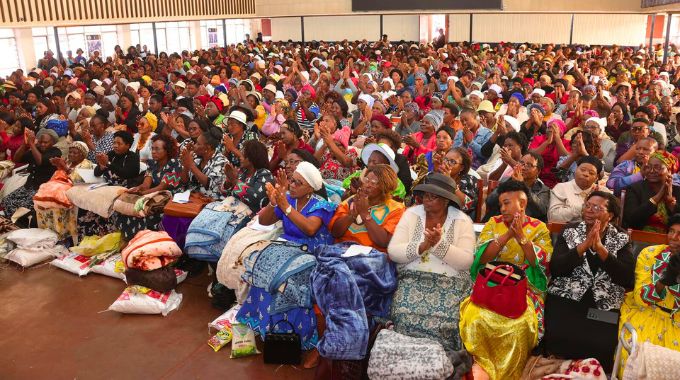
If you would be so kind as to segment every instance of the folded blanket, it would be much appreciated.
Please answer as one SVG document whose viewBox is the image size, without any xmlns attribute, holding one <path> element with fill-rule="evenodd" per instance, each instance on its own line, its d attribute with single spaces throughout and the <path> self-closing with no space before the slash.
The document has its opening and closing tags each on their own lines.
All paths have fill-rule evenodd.
<svg viewBox="0 0 680 380">
<path fill-rule="evenodd" d="M 143 270 L 154 270 L 174 263 L 182 254 L 181 250 L 170 236 L 164 231 L 158 231 L 142 230 L 132 239 L 121 253 L 126 268 L 135 268 Z"/>
<path fill-rule="evenodd" d="M 54 174 L 50 180 L 42 184 L 33 198 L 35 207 L 43 209 L 54 209 L 52 208 L 62 209 L 71 208 L 73 204 L 66 195 L 66 192 L 73 187 L 72 181 L 66 172 L 58 169 Z"/>
<path fill-rule="evenodd" d="M 221 256 L 223 250 L 227 243 L 235 233 L 245 226 L 250 219 L 249 214 L 240 213 L 235 213 L 231 211 L 217 211 L 225 209 L 224 204 L 220 202 L 213 202 L 205 207 L 192 222 L 188 230 L 185 245 L 185 250 L 188 255 L 194 259 L 212 262 L 218 262 Z"/>
<path fill-rule="evenodd" d="M 170 191 L 165 190 L 142 195 L 127 193 L 123 193 L 115 199 L 113 206 L 113 210 L 123 215 L 141 218 L 143 218 L 149 215 L 153 215 L 161 213 L 168 202 L 172 199 L 172 195 Z"/>
<path fill-rule="evenodd" d="M 116 198 L 127 189 L 125 187 L 117 186 L 103 186 L 92 190 L 88 190 L 91 185 L 85 184 L 80 185 L 75 185 L 66 192 L 68 199 L 78 208 L 90 211 L 105 218 L 109 218 L 113 211 L 113 205 Z"/>
</svg>

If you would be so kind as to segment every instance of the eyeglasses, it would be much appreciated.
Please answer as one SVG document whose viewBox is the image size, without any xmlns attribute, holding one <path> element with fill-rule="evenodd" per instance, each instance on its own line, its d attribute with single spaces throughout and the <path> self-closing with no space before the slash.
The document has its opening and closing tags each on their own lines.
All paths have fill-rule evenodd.
<svg viewBox="0 0 680 380">
<path fill-rule="evenodd" d="M 296 160 L 290 159 L 292 160 L 285 160 L 284 163 L 285 166 L 288 167 L 296 166 L 298 164 L 304 160 Z"/>
<path fill-rule="evenodd" d="M 441 162 L 452 165 L 456 165 L 463 162 L 459 162 L 454 159 L 445 158 L 441 160 L 443 161 Z"/>
<path fill-rule="evenodd" d="M 583 210 L 587 210 L 586 211 L 590 210 L 597 213 L 601 212 L 606 210 L 606 208 L 598 205 L 596 205 L 589 203 L 584 203 L 583 206 Z"/>
<path fill-rule="evenodd" d="M 646 168 L 648 171 L 663 172 L 666 167 L 667 166 L 659 165 L 647 165 Z"/>
<path fill-rule="evenodd" d="M 303 182 L 294 178 L 291 178 L 289 181 L 290 185 L 301 186 L 303 185 Z"/>
<path fill-rule="evenodd" d="M 635 127 L 631 127 L 631 131 L 636 132 L 640 132 L 648 128 L 645 126 L 637 126 Z"/>
<path fill-rule="evenodd" d="M 441 199 L 442 197 L 436 195 L 431 193 L 424 193 L 423 198 L 423 200 L 428 200 L 428 201 Z"/>
<path fill-rule="evenodd" d="M 372 180 L 366 177 L 362 177 L 361 179 L 362 183 L 366 184 L 377 185 L 378 185 L 379 181 L 376 179 L 374 179 Z"/>
<path fill-rule="evenodd" d="M 520 161 L 519 164 L 524 167 L 527 168 L 533 168 L 537 167 L 537 166 L 530 163 Z"/>
</svg>

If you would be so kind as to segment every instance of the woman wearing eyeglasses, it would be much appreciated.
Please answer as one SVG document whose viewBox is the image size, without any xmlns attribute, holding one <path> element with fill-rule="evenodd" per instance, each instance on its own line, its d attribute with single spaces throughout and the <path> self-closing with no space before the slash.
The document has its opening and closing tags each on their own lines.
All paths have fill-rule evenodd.
<svg viewBox="0 0 680 380">
<path fill-rule="evenodd" d="M 304 161 L 298 163 L 293 173 L 289 178 L 281 174 L 277 177 L 276 185 L 267 182 L 266 187 L 269 204 L 262 209 L 259 214 L 259 223 L 263 225 L 271 225 L 279 220 L 283 220 L 283 230 L 282 239 L 307 245 L 311 253 L 317 245 L 333 243 L 333 238 L 327 228 L 337 206 L 316 193 L 323 189 L 323 179 L 319 171 L 312 163 Z"/>
<path fill-rule="evenodd" d="M 440 173 L 432 173 L 427 175 L 423 183 L 414 187 L 414 191 L 422 197 L 423 203 L 406 210 L 397 225 L 387 250 L 390 259 L 398 265 L 398 289 L 394 296 L 390 317 L 394 322 L 396 331 L 410 336 L 430 338 L 441 342 L 446 349 L 460 350 L 462 346 L 458 327 L 460 318 L 458 310 L 460 302 L 469 295 L 471 284 L 468 270 L 473 261 L 474 255 L 475 238 L 471 219 L 459 209 L 461 202 L 455 195 L 456 185 L 453 179 Z"/>
<path fill-rule="evenodd" d="M 652 153 L 646 165 L 643 166 L 641 171 L 644 179 L 629 186 L 626 193 L 623 221 L 623 227 L 661 233 L 668 233 L 668 219 L 672 215 L 680 212 L 680 206 L 677 201 L 680 197 L 680 187 L 674 185 L 672 175 L 678 171 L 678 160 L 668 152 L 662 151 Z"/>
<path fill-rule="evenodd" d="M 595 358 L 599 361 L 606 372 L 611 372 L 617 340 L 619 313 L 626 291 L 633 289 L 635 261 L 627 233 L 613 224 L 621 212 L 618 200 L 612 194 L 594 190 L 586 199 L 581 213 L 582 221 L 574 224 L 567 225 L 556 241 L 550 265 L 551 280 L 545 303 L 545 334 L 543 340 L 544 354 L 569 359 Z"/>
<path fill-rule="evenodd" d="M 350 241 L 374 248 L 385 252 L 394 231 L 405 209 L 403 203 L 393 200 L 391 195 L 396 188 L 398 179 L 394 169 L 385 164 L 377 164 L 367 169 L 361 178 L 361 184 L 357 194 L 341 203 L 337 209 L 333 218 L 330 223 L 331 231 L 337 242 Z"/>
<path fill-rule="evenodd" d="M 450 177 L 457 183 L 455 194 L 461 201 L 461 210 L 472 217 L 475 213 L 478 196 L 476 187 L 477 179 L 468 174 L 471 167 L 471 157 L 466 148 L 458 147 L 449 150 L 443 158 L 439 160 L 435 160 L 434 170 Z"/>
</svg>

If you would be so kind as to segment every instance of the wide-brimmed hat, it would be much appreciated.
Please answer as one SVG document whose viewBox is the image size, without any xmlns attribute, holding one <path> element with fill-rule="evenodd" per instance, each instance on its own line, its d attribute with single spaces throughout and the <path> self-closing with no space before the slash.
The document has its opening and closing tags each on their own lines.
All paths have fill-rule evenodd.
<svg viewBox="0 0 680 380">
<path fill-rule="evenodd" d="M 368 161 L 372 153 L 377 151 L 383 155 L 387 158 L 389 162 L 389 166 L 397 173 L 400 171 L 395 161 L 395 154 L 393 150 L 387 145 L 383 143 L 375 144 L 377 143 L 372 143 L 365 146 L 361 153 L 361 158 L 364 164 L 368 166 Z"/>
<path fill-rule="evenodd" d="M 244 112 L 236 110 L 234 112 L 233 110 L 225 120 L 229 119 L 233 119 L 239 122 L 244 125 L 247 125 L 247 118 Z"/>
<path fill-rule="evenodd" d="M 461 201 L 455 194 L 457 187 L 456 182 L 451 178 L 440 173 L 430 173 L 425 178 L 422 183 L 413 188 L 413 192 L 424 192 L 433 194 L 449 200 L 449 201 L 454 202 L 460 209 L 461 205 Z"/>
</svg>

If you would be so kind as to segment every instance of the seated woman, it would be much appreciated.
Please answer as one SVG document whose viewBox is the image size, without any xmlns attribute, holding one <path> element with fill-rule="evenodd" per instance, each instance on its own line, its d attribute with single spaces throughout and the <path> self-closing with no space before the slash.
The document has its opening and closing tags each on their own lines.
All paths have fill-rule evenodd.
<svg viewBox="0 0 680 380">
<path fill-rule="evenodd" d="M 400 181 L 404 184 L 405 190 L 409 194 L 411 191 L 413 181 L 411 169 L 407 159 L 404 155 L 398 152 L 401 148 L 402 138 L 397 132 L 391 129 L 387 129 L 376 135 L 376 143 L 380 144 L 381 143 L 385 144 L 390 147 L 395 154 L 394 161 L 399 169 L 397 174 Z"/>
<path fill-rule="evenodd" d="M 173 193 L 180 187 L 180 173 L 182 169 L 178 160 L 177 161 L 178 148 L 175 140 L 167 135 L 154 135 L 151 140 L 152 144 L 151 149 L 152 158 L 144 176 L 144 179 L 141 185 L 128 189 L 129 193 L 144 195 L 160 191 L 167 190 Z M 149 215 L 147 217 L 141 218 L 114 213 L 112 219 L 115 226 L 122 232 L 125 239 L 130 241 L 139 231 L 147 229 L 157 230 L 162 218 L 162 213 Z"/>
<path fill-rule="evenodd" d="M 228 117 L 223 120 L 223 123 L 226 127 L 227 132 L 222 139 L 222 144 L 219 148 L 232 165 L 239 168 L 242 157 L 241 151 L 245 142 L 249 140 L 253 140 L 257 139 L 256 134 L 248 127 L 246 114 L 240 110 L 235 110 L 230 113 Z"/>
<path fill-rule="evenodd" d="M 562 120 L 557 119 L 553 119 L 547 122 L 546 133 L 534 135 L 528 148 L 532 151 L 541 155 L 543 159 L 544 166 L 539 178 L 550 188 L 554 187 L 559 181 L 553 170 L 560 157 L 565 156 L 569 154 L 568 143 L 562 136 L 567 127 Z"/>
<path fill-rule="evenodd" d="M 550 202 L 548 210 L 548 221 L 560 223 L 573 223 L 581 220 L 582 208 L 586 197 L 594 191 L 603 191 L 608 193 L 612 192 L 605 187 L 597 185 L 603 169 L 602 161 L 594 156 L 584 156 L 576 162 L 577 166 L 574 178 L 568 182 L 559 183 L 552 189 L 550 197 Z"/>
<path fill-rule="evenodd" d="M 21 207 L 33 210 L 33 198 L 41 184 L 47 182 L 53 175 L 56 169 L 50 162 L 50 159 L 62 156 L 61 152 L 58 148 L 54 147 L 58 139 L 58 135 L 51 129 L 43 128 L 36 135 L 32 130 L 26 129 L 24 133 L 24 142 L 20 148 L 16 151 L 14 158 L 15 163 L 28 164 L 28 169 L 29 175 L 26 181 L 25 185 L 13 191 L 4 198 L 1 203 L 4 209 L 5 217 L 10 218 Z"/>
<path fill-rule="evenodd" d="M 268 200 L 265 184 L 274 182 L 274 178 L 269 170 L 269 165 L 267 153 L 267 148 L 260 142 L 254 139 L 244 142 L 240 169 L 233 167 L 228 161 L 224 167 L 225 177 L 223 185 L 223 195 L 235 197 L 247 205 L 253 213 L 257 213 L 265 206 Z"/>
<path fill-rule="evenodd" d="M 451 177 L 456 183 L 456 195 L 461 201 L 461 210 L 471 217 L 475 214 L 478 196 L 477 191 L 477 179 L 468 174 L 471 168 L 471 157 L 467 149 L 461 147 L 457 147 L 449 150 L 443 158 L 435 163 L 435 171 Z"/>
<path fill-rule="evenodd" d="M 289 102 L 284 99 L 277 99 L 271 107 L 271 111 L 269 115 L 264 122 L 261 129 L 261 133 L 268 137 L 278 133 L 290 115 L 291 115 Z"/>
<path fill-rule="evenodd" d="M 114 135 L 112 150 L 105 154 L 99 152 L 96 156 L 97 165 L 94 170 L 94 176 L 99 177 L 104 176 L 105 180 L 111 185 L 127 187 L 132 184 L 132 180 L 139 176 L 140 168 L 140 162 L 138 152 L 129 151 L 133 141 L 132 135 L 125 131 L 117 131 Z"/>
<path fill-rule="evenodd" d="M 420 123 L 420 131 L 416 132 L 411 135 L 404 136 L 404 141 L 407 145 L 404 149 L 403 153 L 412 164 L 416 162 L 417 157 L 428 152 L 435 150 L 436 146 L 436 131 L 441 125 L 443 118 L 441 115 L 435 112 L 430 112 L 424 116 Z"/>
<path fill-rule="evenodd" d="M 634 290 L 626 294 L 621 311 L 619 329 L 626 323 L 630 323 L 638 334 L 638 342 L 649 342 L 655 345 L 679 351 L 680 330 L 673 316 L 680 308 L 680 286 L 678 281 L 680 277 L 680 214 L 674 214 L 669 221 L 668 244 L 657 245 L 643 249 L 638 256 L 635 271 Z"/>
<path fill-rule="evenodd" d="M 460 338 L 459 327 L 460 314 L 458 313 L 460 302 L 470 294 L 471 284 L 468 270 L 474 259 L 475 236 L 470 218 L 459 210 L 460 200 L 455 195 L 456 185 L 454 180 L 439 173 L 430 173 L 422 183 L 414 187 L 414 191 L 422 197 L 423 203 L 406 210 L 398 224 L 388 247 L 389 258 L 398 265 L 398 288 L 393 299 L 390 318 L 394 321 L 396 331 L 410 336 L 430 338 L 440 342 L 447 350 L 460 350 L 463 346 Z"/>
<path fill-rule="evenodd" d="M 346 200 L 339 205 L 330 224 L 331 231 L 337 242 L 352 241 L 385 252 L 396 226 L 404 211 L 404 204 L 393 200 L 391 195 L 396 187 L 398 179 L 393 168 L 384 164 L 377 164 L 367 169 L 361 180 L 361 185 L 357 194 Z"/>
<path fill-rule="evenodd" d="M 442 126 L 436 133 L 436 148 L 433 150 L 419 156 L 416 160 L 416 170 L 418 177 L 417 181 L 418 183 L 429 173 L 435 171 L 435 160 L 440 162 L 453 146 L 453 137 L 456 135 L 453 129 L 447 126 Z"/>
<path fill-rule="evenodd" d="M 323 115 L 320 121 L 314 125 L 314 133 L 319 142 L 315 151 L 315 157 L 321 164 L 320 171 L 324 179 L 333 179 L 342 181 L 357 169 L 357 152 L 353 149 L 348 149 L 349 138 L 351 133 L 348 127 L 341 127 L 338 120 L 333 115 Z"/>
<path fill-rule="evenodd" d="M 399 168 L 394 160 L 395 155 L 392 149 L 387 144 L 369 144 L 362 150 L 361 155 L 362 161 L 366 167 L 365 169 L 356 171 L 343 180 L 342 185 L 346 191 L 343 198 L 347 198 L 352 195 L 357 193 L 367 174 L 368 169 L 381 164 L 387 165 L 391 167 L 395 173 L 399 173 Z M 403 200 L 407 194 L 403 183 L 397 177 L 397 185 L 392 194 L 393 197 Z"/>
<path fill-rule="evenodd" d="M 528 146 L 528 141 L 524 134 L 512 131 L 506 134 L 504 139 L 502 148 L 500 150 L 500 156 L 494 164 L 489 169 L 488 179 L 498 181 L 502 179 L 511 177 L 521 158 L 526 154 Z"/>
<path fill-rule="evenodd" d="M 295 149 L 302 149 L 308 151 L 313 155 L 314 151 L 302 138 L 303 133 L 297 122 L 293 119 L 289 119 L 282 124 L 279 130 L 278 139 L 274 144 L 274 149 L 272 158 L 269 164 L 269 169 L 273 174 L 277 174 L 281 168 L 289 153 Z"/>
<path fill-rule="evenodd" d="M 263 225 L 271 225 L 279 220 L 283 220 L 283 230 L 282 239 L 306 245 L 311 253 L 317 245 L 330 244 L 334 241 L 327 227 L 334 213 L 336 206 L 314 193 L 323 189 L 323 179 L 318 169 L 312 164 L 308 162 L 299 162 L 292 176 L 286 180 L 280 176 L 276 184 L 266 183 L 266 190 L 270 203 L 259 212 L 259 223 Z"/>
<path fill-rule="evenodd" d="M 190 190 L 199 192 L 207 197 L 219 200 L 222 196 L 221 188 L 225 178 L 224 167 L 227 163 L 227 159 L 218 149 L 223 136 L 221 130 L 216 127 L 211 127 L 207 131 L 202 133 L 197 139 L 196 144 L 188 144 L 180 153 L 180 160 L 182 167 L 180 177 L 183 184 Z"/>
<path fill-rule="evenodd" d="M 596 358 L 607 372 L 611 372 L 617 341 L 619 311 L 626 291 L 633 289 L 634 257 L 627 233 L 613 224 L 621 212 L 618 200 L 610 193 L 594 191 L 587 198 L 582 209 L 582 222 L 568 225 L 559 236 L 555 245 L 550 266 L 552 278 L 545 303 L 545 333 L 542 344 L 546 354 L 568 359 Z"/>
<path fill-rule="evenodd" d="M 460 325 L 461 337 L 466 349 L 474 358 L 473 372 L 484 373 L 492 379 L 514 379 L 519 378 L 531 351 L 536 345 L 543 331 L 543 297 L 546 290 L 549 259 L 553 249 L 549 230 L 543 222 L 525 215 L 530 191 L 524 183 L 514 180 L 508 180 L 499 185 L 498 190 L 501 215 L 492 217 L 485 225 L 479 237 L 474 260 L 470 273 L 474 280 L 485 264 L 491 261 L 502 261 L 524 267 L 527 278 L 527 308 L 523 315 L 516 319 L 507 318 L 474 304 L 468 297 L 461 305 L 461 321 Z"/>
<path fill-rule="evenodd" d="M 78 208 L 74 207 L 70 208 L 54 208 L 44 209 L 36 207 L 36 216 L 38 228 L 49 229 L 55 232 L 61 239 L 69 236 L 77 238 L 78 234 L 77 227 L 77 222 Z M 81 141 L 77 141 L 70 144 L 67 161 L 60 157 L 54 157 L 49 160 L 52 165 L 56 168 L 55 177 L 57 172 L 61 171 L 67 174 L 73 184 L 84 182 L 76 169 L 90 169 L 94 168 L 94 164 L 86 159 L 89 152 L 87 145 Z"/>
<path fill-rule="evenodd" d="M 566 182 L 573 179 L 577 166 L 577 161 L 581 158 L 587 156 L 593 156 L 602 161 L 603 152 L 602 151 L 599 138 L 593 134 L 587 131 L 577 131 L 570 142 L 570 152 L 566 155 L 561 156 L 556 164 L 556 169 L 557 175 L 561 182 Z M 554 168 L 550 170 L 556 170 Z"/>
<path fill-rule="evenodd" d="M 625 204 L 622 227 L 661 233 L 668 233 L 668 218 L 672 215 L 680 212 L 680 205 L 677 201 L 680 197 L 680 187 L 673 185 L 672 175 L 678 170 L 678 161 L 673 155 L 664 151 L 657 151 L 652 153 L 647 163 L 642 169 L 643 180 L 630 185 L 626 190 Z"/>
<path fill-rule="evenodd" d="M 152 138 L 156 135 L 155 131 L 158 125 L 158 118 L 153 113 L 147 112 L 144 116 L 140 118 L 137 124 L 138 132 L 134 134 L 131 149 L 139 154 L 141 162 L 147 163 L 152 160 Z"/>
</svg>

